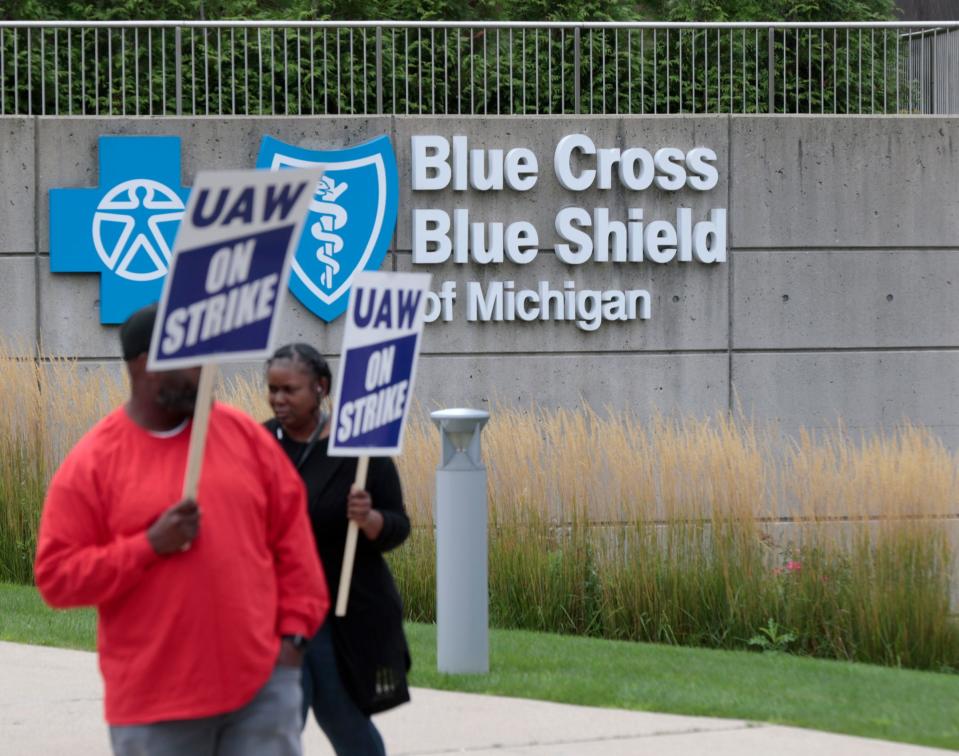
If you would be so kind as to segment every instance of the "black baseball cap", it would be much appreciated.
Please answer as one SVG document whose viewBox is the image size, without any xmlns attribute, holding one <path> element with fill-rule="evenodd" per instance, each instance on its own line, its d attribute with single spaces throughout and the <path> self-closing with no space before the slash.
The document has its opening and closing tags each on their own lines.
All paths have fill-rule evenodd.
<svg viewBox="0 0 959 756">
<path fill-rule="evenodd" d="M 129 361 L 149 351 L 158 309 L 157 304 L 153 304 L 135 311 L 120 327 L 120 338 L 124 360 Z"/>
</svg>

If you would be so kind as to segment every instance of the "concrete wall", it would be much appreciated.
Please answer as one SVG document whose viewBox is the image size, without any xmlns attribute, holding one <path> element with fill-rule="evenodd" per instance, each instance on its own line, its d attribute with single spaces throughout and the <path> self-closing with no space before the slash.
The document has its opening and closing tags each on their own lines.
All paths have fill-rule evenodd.
<svg viewBox="0 0 959 756">
<path fill-rule="evenodd" d="M 410 207 L 455 207 L 463 195 L 410 191 L 410 137 L 414 134 L 468 135 L 471 147 L 532 147 L 540 162 L 540 181 L 529 193 L 467 194 L 472 220 L 531 220 L 539 230 L 543 252 L 531 266 L 502 265 L 496 270 L 449 265 L 430 267 L 435 280 L 513 279 L 517 284 L 576 279 L 581 288 L 648 288 L 652 295 L 652 320 L 605 324 L 592 334 L 562 323 L 434 323 L 427 328 L 417 394 L 441 405 L 485 406 L 492 400 L 560 406 L 586 401 L 598 407 L 629 408 L 646 417 L 656 411 L 706 413 L 738 403 L 756 419 L 779 422 L 784 431 L 832 426 L 841 417 L 851 429 L 886 429 L 905 419 L 931 427 L 951 448 L 959 448 L 959 237 L 959 118 L 907 117 L 659 117 L 439 118 L 435 117 L 170 119 L 0 118 L 0 301 L 3 305 L 0 336 L 39 341 L 45 352 L 116 363 L 119 353 L 115 328 L 99 326 L 97 275 L 49 273 L 48 189 L 98 184 L 97 137 L 102 134 L 173 134 L 183 137 L 183 185 L 191 185 L 196 169 L 251 167 L 263 133 L 307 147 L 347 146 L 386 132 L 393 136 L 400 167 L 400 217 L 394 246 L 385 267 L 410 270 Z M 559 137 L 586 132 L 601 146 L 711 146 L 719 155 L 720 185 L 710 192 L 644 193 L 646 218 L 670 217 L 678 206 L 729 209 L 730 261 L 723 265 L 564 265 L 554 257 L 553 217 L 564 205 L 607 206 L 624 215 L 628 199 L 622 192 L 593 190 L 572 195 L 552 175 L 551 156 Z M 332 356 L 339 350 L 340 325 L 325 325 L 291 298 L 283 323 L 282 339 L 307 339 Z"/>
</svg>

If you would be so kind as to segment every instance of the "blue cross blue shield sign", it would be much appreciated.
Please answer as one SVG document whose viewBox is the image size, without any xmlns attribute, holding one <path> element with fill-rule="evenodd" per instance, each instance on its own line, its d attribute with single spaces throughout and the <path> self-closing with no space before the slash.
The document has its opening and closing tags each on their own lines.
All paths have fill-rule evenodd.
<svg viewBox="0 0 959 756">
<path fill-rule="evenodd" d="M 172 136 L 101 136 L 98 141 L 100 184 L 94 188 L 54 188 L 50 190 L 50 268 L 53 273 L 98 273 L 100 277 L 100 317 L 103 324 L 121 323 L 134 311 L 158 299 L 169 266 L 173 242 L 190 190 L 180 184 L 180 138 Z"/>
<path fill-rule="evenodd" d="M 290 171 L 280 174 L 264 171 L 237 171 L 199 172 L 176 238 L 169 275 L 165 279 L 148 359 L 148 370 L 162 370 L 236 360 L 259 359 L 270 355 L 289 274 L 293 248 L 301 232 L 309 203 L 322 173 L 319 169 Z"/>
<path fill-rule="evenodd" d="M 356 275 L 350 294 L 340 362 L 328 454 L 332 456 L 397 455 L 401 452 L 405 420 L 411 403 L 416 366 L 424 322 L 425 306 L 431 275 L 424 273 L 363 272 Z"/>
<path fill-rule="evenodd" d="M 310 311 L 328 323 L 345 312 L 350 287 L 357 273 L 366 270 L 377 270 L 385 257 L 395 228 L 398 208 L 398 182 L 396 160 L 389 137 L 382 136 L 355 147 L 336 150 L 312 150 L 290 145 L 272 137 L 264 136 L 257 159 L 257 168 L 276 170 L 319 166 L 325 173 L 311 202 L 305 227 L 294 256 L 289 289 Z"/>
</svg>

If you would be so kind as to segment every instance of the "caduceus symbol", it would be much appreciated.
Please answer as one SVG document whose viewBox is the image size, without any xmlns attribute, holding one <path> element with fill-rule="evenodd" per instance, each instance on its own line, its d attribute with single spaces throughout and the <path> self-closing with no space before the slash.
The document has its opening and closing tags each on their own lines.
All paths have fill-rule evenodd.
<svg viewBox="0 0 959 756">
<path fill-rule="evenodd" d="M 320 282 L 328 290 L 332 290 L 334 276 L 340 269 L 340 265 L 334 256 L 344 248 L 343 238 L 333 232 L 344 227 L 348 219 L 347 211 L 335 202 L 348 187 L 346 182 L 337 183 L 330 177 L 324 176 L 320 181 L 310 209 L 322 217 L 311 226 L 311 233 L 320 244 L 316 252 L 317 260 L 325 267 Z"/>
</svg>

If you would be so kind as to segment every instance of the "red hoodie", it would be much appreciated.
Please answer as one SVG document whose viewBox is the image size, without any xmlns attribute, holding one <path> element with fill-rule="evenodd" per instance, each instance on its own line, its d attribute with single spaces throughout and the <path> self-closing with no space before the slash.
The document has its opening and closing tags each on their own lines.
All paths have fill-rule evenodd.
<svg viewBox="0 0 959 756">
<path fill-rule="evenodd" d="M 169 438 L 156 437 L 132 422 L 122 407 L 101 420 L 69 453 L 48 487 L 39 534 L 35 571 L 37 585 L 45 600 L 54 607 L 93 605 L 98 609 L 98 651 L 105 687 L 106 720 L 113 726 L 205 717 L 234 710 L 248 703 L 271 675 L 279 650 L 281 634 L 313 635 L 330 605 L 307 515 L 303 484 L 281 448 L 258 423 L 230 407 L 213 405 L 197 499 L 201 510 L 200 531 L 188 552 L 160 557 L 151 548 L 145 531 L 163 511 L 180 499 L 189 443 L 189 428 Z"/>
</svg>

